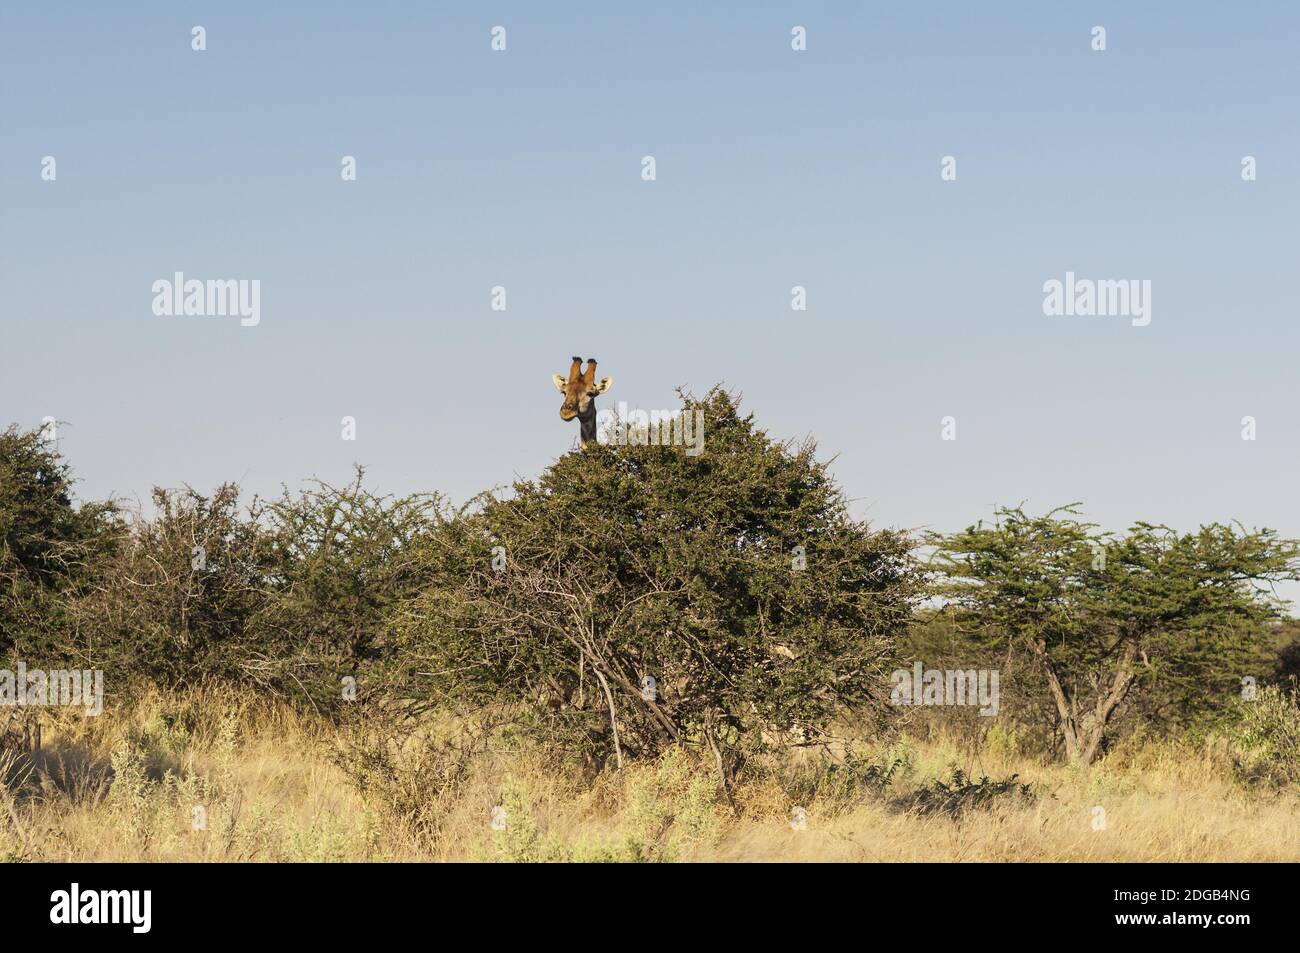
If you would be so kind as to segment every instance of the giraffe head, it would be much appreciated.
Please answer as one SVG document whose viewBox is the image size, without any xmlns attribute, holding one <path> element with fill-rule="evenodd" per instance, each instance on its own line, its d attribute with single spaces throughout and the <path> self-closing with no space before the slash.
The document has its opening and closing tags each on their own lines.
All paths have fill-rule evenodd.
<svg viewBox="0 0 1300 953">
<path fill-rule="evenodd" d="M 560 411 L 561 420 L 568 421 L 578 417 L 580 424 L 580 439 L 583 447 L 596 439 L 596 421 L 595 398 L 609 389 L 613 382 L 612 377 L 605 377 L 597 381 L 595 377 L 597 362 L 589 357 L 585 371 L 581 369 L 582 359 L 574 356 L 567 378 L 557 374 L 552 376 L 555 386 L 565 396 Z"/>
</svg>

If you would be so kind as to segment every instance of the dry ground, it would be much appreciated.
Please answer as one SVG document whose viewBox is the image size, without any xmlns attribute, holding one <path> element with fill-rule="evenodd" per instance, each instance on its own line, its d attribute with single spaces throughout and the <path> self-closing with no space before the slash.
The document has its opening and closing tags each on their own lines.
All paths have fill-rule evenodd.
<svg viewBox="0 0 1300 953">
<path fill-rule="evenodd" d="M 179 697 L 155 696 L 125 712 L 108 712 L 96 720 L 67 715 L 46 727 L 43 753 L 35 767 L 10 764 L 11 781 L 0 793 L 0 860 L 346 861 L 359 860 L 1084 861 L 1300 861 L 1300 791 L 1248 788 L 1235 778 L 1223 747 L 1212 742 L 1193 748 L 1151 742 L 1119 750 L 1091 769 L 1076 769 L 1005 751 L 962 752 L 949 741 L 900 740 L 867 756 L 904 763 L 884 792 L 804 787 L 802 797 L 773 775 L 745 780 L 735 790 L 736 811 L 719 802 L 713 777 L 688 757 L 675 755 L 589 780 L 531 749 L 509 746 L 479 754 L 451 784 L 433 760 L 393 776 L 389 785 L 361 783 L 344 767 L 356 749 L 341 748 L 338 733 L 282 708 L 242 708 L 201 692 Z M 956 818 L 899 809 L 897 799 L 951 773 L 952 766 L 997 779 L 1016 774 L 1033 789 L 1033 799 L 997 798 Z M 799 806 L 807 818 L 801 830 L 790 819 Z"/>
</svg>

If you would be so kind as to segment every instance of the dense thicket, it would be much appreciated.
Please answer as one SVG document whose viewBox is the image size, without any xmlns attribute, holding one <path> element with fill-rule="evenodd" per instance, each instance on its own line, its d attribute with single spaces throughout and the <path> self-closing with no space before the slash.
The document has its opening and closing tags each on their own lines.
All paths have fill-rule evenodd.
<svg viewBox="0 0 1300 953">
<path fill-rule="evenodd" d="M 564 455 L 538 477 L 452 510 L 437 496 L 388 497 L 365 488 L 361 471 L 342 488 L 319 483 L 276 499 L 241 501 L 238 488 L 155 490 L 146 512 L 126 513 L 115 503 L 77 503 L 68 467 L 39 436 L 12 427 L 0 434 L 0 666 L 103 668 L 109 694 L 219 680 L 242 689 L 290 697 L 331 717 L 359 717 L 377 724 L 430 707 L 474 706 L 602 765 L 684 744 L 711 760 L 724 779 L 745 755 L 772 743 L 815 745 L 842 718 L 889 718 L 890 670 L 917 660 L 930 668 L 999 669 L 1005 696 L 998 719 L 948 709 L 940 716 L 1016 734 L 1041 749 L 1091 761 L 1116 735 L 1142 726 L 1179 731 L 1239 715 L 1243 684 L 1295 673 L 1300 641 L 1269 587 L 1296 577 L 1297 545 L 1270 532 L 1214 523 L 1189 534 L 1143 523 L 1115 536 L 1082 522 L 1070 508 L 1035 517 L 1016 509 L 951 536 L 930 538 L 932 557 L 915 559 L 916 538 L 857 522 L 813 446 L 775 442 L 720 389 L 683 405 L 705 415 L 705 449 L 698 457 L 672 446 L 599 446 Z"/>
<path fill-rule="evenodd" d="M 873 529 L 849 517 L 844 500 L 810 445 L 794 448 L 772 441 L 720 390 L 686 406 L 704 412 L 708 447 L 699 457 L 665 446 L 596 447 L 563 457 L 538 480 L 516 483 L 508 497 L 488 497 L 435 548 L 430 584 L 401 613 L 394 658 L 412 661 L 402 682 L 413 696 L 439 695 L 524 703 L 533 727 L 597 758 L 654 753 L 669 742 L 689 742 L 724 764 L 768 734 L 812 743 L 836 714 L 849 710 L 883 712 L 887 669 L 897 637 L 909 620 L 919 588 L 905 536 Z"/>
</svg>

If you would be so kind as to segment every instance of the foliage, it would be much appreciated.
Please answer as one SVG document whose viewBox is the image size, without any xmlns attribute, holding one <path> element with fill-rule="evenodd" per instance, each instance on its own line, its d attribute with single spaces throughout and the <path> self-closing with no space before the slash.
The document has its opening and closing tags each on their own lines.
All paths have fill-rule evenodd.
<svg viewBox="0 0 1300 953">
<path fill-rule="evenodd" d="M 682 859 L 700 847 L 713 845 L 719 834 L 718 791 L 716 781 L 679 747 L 672 747 L 663 752 L 657 760 L 639 764 L 630 769 L 625 782 L 627 829 L 621 845 L 622 859 L 637 861 L 671 862 Z"/>
<path fill-rule="evenodd" d="M 473 721 L 430 723 L 379 715 L 372 710 L 359 710 L 341 721 L 339 737 L 333 751 L 333 763 L 343 771 L 372 808 L 400 827 L 415 843 L 435 844 L 442 833 L 449 807 L 467 783 L 474 757 L 485 750 L 496 723 L 487 717 Z"/>
<path fill-rule="evenodd" d="M 357 700 L 364 700 L 370 687 L 366 674 L 380 655 L 392 615 L 401 603 L 417 594 L 424 581 L 417 549 L 441 516 L 439 496 L 419 494 L 398 498 L 378 494 L 363 487 L 364 470 L 358 466 L 353 482 L 337 489 L 321 481 L 294 496 L 286 489 L 280 499 L 257 507 L 252 515 L 261 528 L 258 539 L 259 563 L 263 576 L 263 604 L 256 618 L 256 642 L 242 654 L 242 669 L 259 683 L 292 694 L 306 694 L 319 708 L 336 708 L 342 702 L 341 679 L 348 675 L 357 680 Z"/>
<path fill-rule="evenodd" d="M 528 785 L 520 777 L 507 776 L 501 785 L 501 827 L 490 832 L 482 859 L 516 862 L 569 862 L 665 863 L 689 859 L 699 851 L 714 846 L 720 837 L 722 820 L 716 783 L 681 747 L 670 747 L 655 759 L 643 760 L 629 766 L 621 778 L 621 792 L 614 800 L 620 810 L 620 822 L 615 833 L 598 838 L 582 837 L 567 840 L 554 830 L 544 830 L 537 817 L 538 805 Z"/>
<path fill-rule="evenodd" d="M 700 400 L 683 394 L 683 411 L 703 414 L 706 440 L 700 456 L 673 446 L 597 446 L 563 456 L 540 475 L 451 511 L 439 495 L 382 496 L 365 486 L 363 470 L 341 487 L 320 482 L 243 506 L 238 488 L 154 490 L 148 512 L 75 500 L 70 469 L 39 432 L 0 432 L 0 658 L 45 667 L 103 668 L 110 694 L 124 698 L 160 686 L 231 685 L 289 698 L 340 723 L 354 750 L 350 771 L 424 837 L 436 834 L 435 806 L 461 786 L 465 739 L 419 734 L 424 711 L 491 713 L 509 744 L 526 734 L 583 760 L 589 776 L 689 751 L 726 791 L 748 760 L 791 747 L 820 750 L 835 720 L 873 727 L 908 722 L 888 706 L 887 674 L 902 658 L 1002 670 L 1001 720 L 993 731 L 970 710 L 941 715 L 1006 756 L 1051 744 L 1088 763 L 1122 731 L 1240 732 L 1245 771 L 1286 778 L 1289 709 L 1263 684 L 1262 705 L 1237 705 L 1243 676 L 1287 678 L 1299 656 L 1295 620 L 1282 620 L 1272 584 L 1297 578 L 1297 544 L 1268 531 L 1214 523 L 1187 534 L 1145 522 L 1113 535 L 1083 521 L 1073 505 L 1035 517 L 1015 508 L 949 537 L 930 536 L 936 554 L 925 572 L 912 560 L 912 537 L 857 522 L 813 445 L 775 442 L 721 389 Z M 779 780 L 779 786 L 846 805 L 890 786 L 895 766 L 848 759 Z M 3 744 L 25 759 L 40 713 L 4 729 Z M 154 731 L 162 744 L 180 724 Z M 181 769 L 150 761 L 150 772 Z"/>
<path fill-rule="evenodd" d="M 131 532 L 109 559 L 96 566 L 91 592 L 74 606 L 78 625 L 69 636 L 75 651 L 91 667 L 104 669 L 116 688 L 132 676 L 165 686 L 197 683 L 207 678 L 234 680 L 239 676 L 241 651 L 256 641 L 254 621 L 262 603 L 263 570 L 258 562 L 258 528 L 240 514 L 238 487 L 226 483 L 208 497 L 190 488 L 173 491 L 154 489 L 152 500 L 155 512 L 149 519 L 138 513 L 132 516 Z"/>
<path fill-rule="evenodd" d="M 51 490 L 21 494 L 10 485 L 12 506 L 30 511 L 21 519 L 7 520 L 3 560 L 11 581 L 0 597 L 0 621 L 8 643 L 32 665 L 72 659 L 82 667 L 104 668 L 116 692 L 130 689 L 132 681 L 163 686 L 249 681 L 266 690 L 311 702 L 319 710 L 336 711 L 343 700 L 342 677 L 353 676 L 360 696 L 395 607 L 422 587 L 415 573 L 417 543 L 437 518 L 438 497 L 421 495 L 393 499 L 362 487 L 363 471 L 341 489 L 320 482 L 296 495 L 286 489 L 279 500 L 241 505 L 239 487 L 226 483 L 208 495 L 188 487 L 177 490 L 153 489 L 151 513 L 135 512 L 123 523 L 116 507 L 71 506 L 65 467 L 37 445 L 9 437 L 8 445 L 24 447 L 43 468 L 59 475 Z"/>
<path fill-rule="evenodd" d="M 120 531 L 113 502 L 76 504 L 73 494 L 73 481 L 68 467 L 39 431 L 23 432 L 12 426 L 0 433 L 0 658 L 67 657 L 63 636 L 70 626 L 69 601 L 84 590 L 93 565 L 110 553 Z"/>
<path fill-rule="evenodd" d="M 791 766 L 780 773 L 779 782 L 789 804 L 807 807 L 817 804 L 824 814 L 832 816 L 850 809 L 866 800 L 883 796 L 896 779 L 909 772 L 913 765 L 907 754 L 875 760 L 850 753 L 839 759 L 820 757 Z"/>
<path fill-rule="evenodd" d="M 1244 777 L 1248 780 L 1280 785 L 1300 783 L 1300 689 L 1294 679 L 1288 685 L 1268 685 L 1260 687 L 1254 699 L 1241 701 L 1242 718 L 1237 737 L 1242 753 L 1240 768 Z"/>
<path fill-rule="evenodd" d="M 976 525 L 949 538 L 936 538 L 935 569 L 943 576 L 937 590 L 945 596 L 974 644 L 999 644 L 1030 653 L 1052 698 L 1067 757 L 1089 763 L 1098 754 L 1115 711 L 1134 694 L 1188 714 L 1227 706 L 1260 655 L 1256 643 L 1266 622 L 1279 616 L 1281 605 L 1269 588 L 1273 583 L 1297 578 L 1297 544 L 1267 529 L 1251 531 L 1215 523 L 1183 535 L 1163 526 L 1138 522 L 1123 537 L 1104 533 L 1079 520 L 1072 505 L 1035 517 L 1016 509 L 999 509 L 997 523 Z"/>
<path fill-rule="evenodd" d="M 913 812 L 922 816 L 943 815 L 959 820 L 966 813 L 972 810 L 985 810 L 1002 803 L 1030 803 L 1036 798 L 1031 785 L 1018 783 L 1018 775 L 1014 774 L 1000 781 L 994 781 L 984 775 L 975 781 L 960 768 L 953 768 L 950 780 L 937 779 L 931 783 L 896 799 L 893 803 L 896 809 Z"/>
<path fill-rule="evenodd" d="M 795 448 L 774 442 L 739 413 L 732 397 L 716 389 L 702 401 L 685 399 L 686 411 L 703 411 L 707 434 L 706 452 L 693 457 L 672 446 L 595 447 L 563 457 L 535 482 L 517 482 L 511 496 L 487 496 L 475 513 L 462 515 L 426 548 L 430 586 L 400 614 L 396 655 L 416 662 L 391 680 L 407 695 L 522 701 L 535 731 L 585 753 L 595 763 L 656 754 L 675 742 L 690 745 L 728 769 L 740 751 L 758 746 L 763 735 L 786 732 L 811 742 L 834 714 L 850 706 L 882 712 L 883 667 L 917 591 L 903 534 L 870 529 L 848 517 L 844 500 L 810 445 Z M 656 680 L 653 694 L 643 691 L 646 676 Z"/>
</svg>

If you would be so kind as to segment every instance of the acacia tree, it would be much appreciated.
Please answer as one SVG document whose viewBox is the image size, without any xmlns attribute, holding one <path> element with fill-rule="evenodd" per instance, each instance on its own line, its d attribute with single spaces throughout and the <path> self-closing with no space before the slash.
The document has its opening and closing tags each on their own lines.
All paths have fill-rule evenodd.
<svg viewBox="0 0 1300 953">
<path fill-rule="evenodd" d="M 1272 591 L 1274 582 L 1298 579 L 1298 545 L 1267 529 L 1252 531 L 1215 523 L 1183 535 L 1165 526 L 1139 523 L 1118 538 L 1079 520 L 1073 504 L 1033 518 L 1019 509 L 999 509 L 993 525 L 979 524 L 951 537 L 938 537 L 934 565 L 942 576 L 938 588 L 973 638 L 985 644 L 1001 642 L 1031 653 L 1054 706 L 1067 759 L 1091 764 L 1100 750 L 1116 712 L 1137 693 L 1175 696 L 1184 712 L 1222 705 L 1258 654 L 1256 645 L 1266 622 L 1278 618 L 1284 604 Z"/>
<path fill-rule="evenodd" d="M 917 587 L 904 534 L 871 529 L 848 515 L 843 497 L 809 444 L 797 447 L 773 441 L 716 388 L 703 401 L 685 400 L 685 410 L 704 412 L 706 442 L 698 457 L 671 446 L 596 446 L 563 456 L 535 482 L 518 482 L 509 497 L 491 496 L 428 542 L 429 587 L 401 613 L 394 655 L 407 669 L 394 683 L 405 695 L 504 702 L 522 709 L 530 726 L 599 762 L 652 753 L 671 743 L 692 746 L 714 761 L 723 783 L 742 751 L 781 731 L 810 743 L 845 706 L 883 709 L 886 664 L 896 634 L 909 618 Z"/>
</svg>

